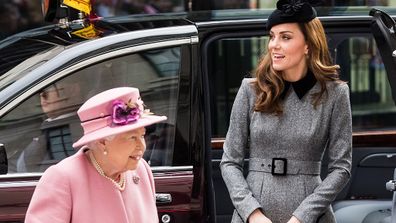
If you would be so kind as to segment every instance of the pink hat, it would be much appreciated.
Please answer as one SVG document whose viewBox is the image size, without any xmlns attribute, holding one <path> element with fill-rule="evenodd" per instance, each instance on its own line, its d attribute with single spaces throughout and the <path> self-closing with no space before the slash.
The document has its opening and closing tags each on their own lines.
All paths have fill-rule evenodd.
<svg viewBox="0 0 396 223">
<path fill-rule="evenodd" d="M 110 136 L 115 135 L 153 124 L 167 119 L 167 117 L 154 115 L 147 110 L 144 109 L 143 102 L 140 98 L 139 90 L 137 88 L 127 87 L 120 87 L 105 91 L 94 96 L 87 100 L 80 108 L 77 112 L 81 122 L 84 131 L 84 135 L 79 140 L 73 144 L 74 149 L 90 142 Z"/>
</svg>

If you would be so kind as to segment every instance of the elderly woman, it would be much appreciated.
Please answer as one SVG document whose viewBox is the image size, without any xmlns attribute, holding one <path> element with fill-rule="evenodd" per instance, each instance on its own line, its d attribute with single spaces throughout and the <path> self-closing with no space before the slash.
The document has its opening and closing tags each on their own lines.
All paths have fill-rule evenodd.
<svg viewBox="0 0 396 223">
<path fill-rule="evenodd" d="M 138 88 L 123 87 L 108 90 L 91 98 L 82 105 L 78 112 L 84 132 L 84 136 L 72 145 L 76 148 L 82 147 L 76 154 L 47 169 L 37 185 L 27 212 L 25 222 L 49 222 L 53 223 L 60 222 L 115 222 L 119 223 L 140 222 L 150 223 L 158 222 L 157 211 L 155 201 L 155 187 L 151 170 L 147 163 L 142 158 L 145 148 L 145 126 L 165 120 L 166 116 L 157 116 L 144 110 L 143 103 L 140 99 Z"/>
</svg>

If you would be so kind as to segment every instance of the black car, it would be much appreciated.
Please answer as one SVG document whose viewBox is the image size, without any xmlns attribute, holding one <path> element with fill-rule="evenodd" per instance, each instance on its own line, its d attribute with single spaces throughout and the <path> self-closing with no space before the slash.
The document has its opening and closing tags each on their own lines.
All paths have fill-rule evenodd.
<svg viewBox="0 0 396 223">
<path fill-rule="evenodd" d="M 146 136 L 147 150 L 143 157 L 150 163 L 155 177 L 159 218 L 161 222 L 230 222 L 233 207 L 219 170 L 222 148 L 229 121 L 231 107 L 242 78 L 250 76 L 261 54 L 266 50 L 269 35 L 265 29 L 266 20 L 271 10 L 225 10 L 215 11 L 152 15 L 142 15 L 96 19 L 87 24 L 85 20 L 67 21 L 62 24 L 38 28 L 15 35 L 0 42 L 0 154 L 3 158 L 0 168 L 3 173 L 0 177 L 0 222 L 22 222 L 35 186 L 46 168 L 75 153 L 70 145 L 83 134 L 76 111 L 86 99 L 104 90 L 119 86 L 133 86 L 139 88 L 147 106 L 157 113 L 168 116 L 167 122 L 148 127 Z M 382 8 L 386 13 L 373 10 L 369 16 L 370 8 L 317 8 L 320 19 L 324 25 L 333 59 L 341 66 L 341 78 L 349 83 L 353 117 L 353 161 L 352 178 L 333 205 L 338 222 L 367 222 L 376 214 L 385 217 L 390 215 L 392 192 L 385 190 L 385 183 L 392 178 L 396 163 L 396 63 L 392 54 L 395 49 L 393 19 L 386 15 L 396 16 L 396 10 L 389 8 Z M 321 171 L 326 175 L 326 161 Z"/>
</svg>

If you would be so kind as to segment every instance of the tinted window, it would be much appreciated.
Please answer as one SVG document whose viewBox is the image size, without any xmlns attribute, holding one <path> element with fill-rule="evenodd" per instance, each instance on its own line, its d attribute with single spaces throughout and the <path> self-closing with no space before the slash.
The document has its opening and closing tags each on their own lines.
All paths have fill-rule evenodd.
<svg viewBox="0 0 396 223">
<path fill-rule="evenodd" d="M 208 72 L 210 75 L 211 103 L 212 137 L 224 137 L 228 128 L 230 112 L 233 104 L 234 99 L 239 88 L 243 78 L 251 76 L 252 71 L 256 65 L 260 56 L 266 48 L 268 37 L 251 37 L 247 38 L 227 38 L 218 40 L 212 43 L 208 49 L 210 57 L 208 63 Z"/>
<path fill-rule="evenodd" d="M 387 129 L 396 129 L 396 119 L 394 118 L 396 113 L 396 107 L 392 99 L 391 91 L 384 65 L 380 56 L 374 40 L 371 35 L 359 35 L 346 38 L 334 36 L 338 39 L 336 54 L 337 62 L 341 67 L 341 78 L 349 83 L 351 93 L 351 97 L 353 121 L 353 129 L 356 131 Z"/>
<path fill-rule="evenodd" d="M 7 46 L 7 42 L 0 45 L 0 76 L 8 71 L 23 61 L 33 56 L 54 46 L 55 45 L 47 43 L 28 39 L 20 39 Z"/>
<path fill-rule="evenodd" d="M 139 88 L 141 96 L 148 108 L 157 114 L 167 116 L 169 120 L 146 128 L 146 136 L 147 148 L 144 158 L 153 166 L 172 166 L 175 135 L 176 112 L 178 96 L 178 83 L 180 63 L 180 47 L 161 49 L 114 58 L 85 68 L 51 84 L 25 101 L 0 120 L 0 142 L 4 144 L 8 155 L 9 173 L 18 172 L 42 172 L 51 165 L 76 152 L 72 147 L 72 143 L 81 137 L 82 129 L 76 111 L 91 96 L 108 89 L 121 86 L 131 86 Z"/>
<path fill-rule="evenodd" d="M 372 36 L 368 34 L 361 35 L 357 34 L 354 36 L 330 36 L 331 43 L 329 44 L 336 63 L 341 66 L 341 79 L 348 82 L 351 92 L 351 98 L 353 118 L 353 127 L 354 131 L 361 131 L 385 129 L 396 129 L 396 107 L 391 98 L 391 92 L 386 72 L 374 40 Z M 252 74 L 262 52 L 265 52 L 268 41 L 268 37 L 252 37 L 248 38 L 224 38 L 213 42 L 208 48 L 209 54 L 208 69 L 211 94 L 212 137 L 225 137 L 228 126 L 230 113 L 234 99 L 243 78 Z"/>
</svg>

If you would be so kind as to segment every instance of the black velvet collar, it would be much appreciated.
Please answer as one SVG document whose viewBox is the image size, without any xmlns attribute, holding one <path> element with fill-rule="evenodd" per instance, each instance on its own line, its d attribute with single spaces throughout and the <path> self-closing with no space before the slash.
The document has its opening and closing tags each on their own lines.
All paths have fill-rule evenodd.
<svg viewBox="0 0 396 223">
<path fill-rule="evenodd" d="M 289 90 L 290 86 L 292 86 L 294 91 L 299 98 L 300 99 L 302 99 L 311 88 L 315 85 L 317 81 L 313 73 L 309 70 L 308 70 L 307 74 L 300 80 L 299 80 L 295 82 L 289 82 L 284 80 L 285 87 L 281 94 L 281 99 L 284 99 L 288 90 Z"/>
</svg>

